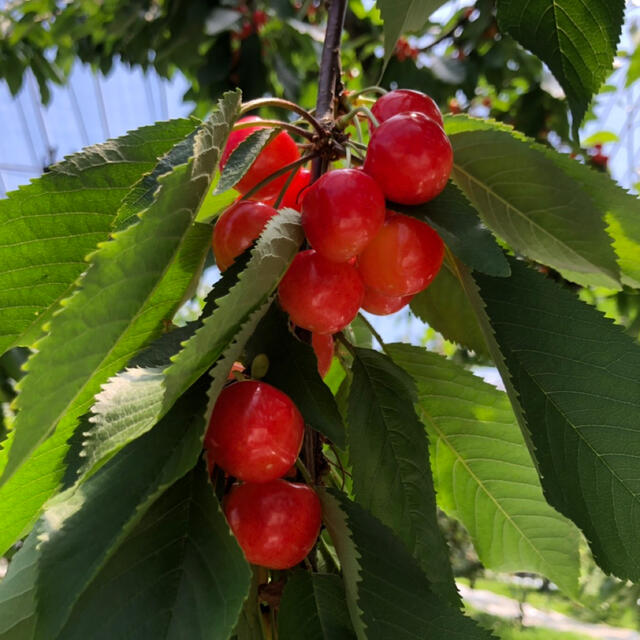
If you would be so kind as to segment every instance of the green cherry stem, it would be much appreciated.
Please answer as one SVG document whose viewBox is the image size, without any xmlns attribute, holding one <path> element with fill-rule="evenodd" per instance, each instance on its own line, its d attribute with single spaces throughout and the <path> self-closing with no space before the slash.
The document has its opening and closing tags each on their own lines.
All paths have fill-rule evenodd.
<svg viewBox="0 0 640 640">
<path fill-rule="evenodd" d="M 389 92 L 382 87 L 376 86 L 369 86 L 347 96 L 351 100 L 360 96 L 364 94 L 370 93 L 374 93 L 380 95 L 384 95 Z"/>
<path fill-rule="evenodd" d="M 250 111 L 269 106 L 283 108 L 298 114 L 313 126 L 320 135 L 325 135 L 324 129 L 315 117 L 308 113 L 305 109 L 294 103 L 286 100 L 275 98 L 261 98 L 247 102 L 241 107 L 240 114 L 243 115 Z"/>
<path fill-rule="evenodd" d="M 281 204 L 283 199 L 286 192 L 293 180 L 297 172 L 292 171 L 288 177 L 282 188 L 279 193 L 277 198 L 273 206 L 275 209 L 279 209 L 280 204 Z"/>
<path fill-rule="evenodd" d="M 314 484 L 312 477 L 304 463 L 299 457 L 295 463 L 297 468 L 305 481 L 308 485 L 313 486 Z"/>
<path fill-rule="evenodd" d="M 365 325 L 369 331 L 379 344 L 383 351 L 387 353 L 386 345 L 377 331 L 369 321 L 362 313 L 358 313 L 359 318 Z"/>
<path fill-rule="evenodd" d="M 352 109 L 351 111 L 343 116 L 337 120 L 337 126 L 341 129 L 346 128 L 350 122 L 352 120 L 357 117 L 358 113 L 364 113 L 368 117 L 375 127 L 379 127 L 379 122 L 368 107 L 362 105 Z"/>
<path fill-rule="evenodd" d="M 311 141 L 313 138 L 313 134 L 307 130 L 293 124 L 277 120 L 261 120 L 258 124 L 262 127 L 270 127 L 282 129 Z M 237 122 L 233 127 L 233 131 L 247 128 L 256 127 L 256 121 L 249 121 L 247 122 Z"/>
</svg>

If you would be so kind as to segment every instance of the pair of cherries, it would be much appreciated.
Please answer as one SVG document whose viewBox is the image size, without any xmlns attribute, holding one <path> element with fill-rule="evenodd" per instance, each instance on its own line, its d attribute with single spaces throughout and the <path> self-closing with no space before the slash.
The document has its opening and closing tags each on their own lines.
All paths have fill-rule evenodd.
<svg viewBox="0 0 640 640">
<path fill-rule="evenodd" d="M 285 569 L 295 566 L 307 556 L 318 536 L 321 523 L 321 506 L 318 496 L 308 485 L 284 481 L 283 476 L 288 475 L 300 452 L 304 433 L 304 421 L 298 409 L 288 396 L 269 384 L 254 380 L 245 380 L 231 383 L 220 393 L 213 410 L 204 443 L 208 454 L 211 468 L 214 464 L 243 483 L 234 485 L 224 500 L 224 511 L 232 531 L 249 562 L 274 569 Z"/>
</svg>

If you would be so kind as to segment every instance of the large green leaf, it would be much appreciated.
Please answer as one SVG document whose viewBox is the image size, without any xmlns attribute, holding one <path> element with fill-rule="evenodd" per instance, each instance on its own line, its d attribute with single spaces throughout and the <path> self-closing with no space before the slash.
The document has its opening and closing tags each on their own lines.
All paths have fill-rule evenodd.
<svg viewBox="0 0 640 640">
<path fill-rule="evenodd" d="M 311 574 L 300 570 L 289 578 L 282 596 L 278 614 L 278 640 L 298 640 L 303 637 L 307 640 L 355 640 L 355 634 L 351 625 L 346 603 L 344 586 L 339 576 L 326 574 Z"/>
<path fill-rule="evenodd" d="M 269 365 L 264 380 L 289 395 L 301 412 L 306 422 L 341 448 L 345 448 L 345 429 L 333 395 L 318 373 L 317 359 L 311 346 L 296 338 L 288 328 L 288 317 L 275 303 L 258 326 L 254 335 L 247 346 L 247 353 L 250 358 L 262 353 L 268 357 Z"/>
<path fill-rule="evenodd" d="M 59 637 L 68 640 L 113 640 L 119 638 L 134 637 L 138 640 L 205 640 L 229 638 L 249 588 L 251 572 L 241 550 L 232 535 L 208 481 L 205 465 L 201 463 L 160 497 L 83 594 Z"/>
<path fill-rule="evenodd" d="M 0 203 L 0 354 L 13 345 L 30 345 L 40 334 L 42 325 L 57 307 L 60 300 L 68 296 L 76 281 L 86 268 L 85 258 L 98 244 L 106 239 L 121 201 L 133 184 L 146 172 L 151 170 L 159 158 L 196 127 L 195 121 L 175 120 L 144 127 L 103 144 L 90 147 L 65 159 L 40 178 L 12 193 Z"/>
<path fill-rule="evenodd" d="M 412 299 L 410 306 L 414 314 L 431 327 L 442 334 L 447 340 L 457 343 L 482 355 L 488 355 L 486 343 L 473 310 L 459 281 L 452 271 L 452 268 L 446 260 L 439 273 L 429 286 Z"/>
<path fill-rule="evenodd" d="M 565 91 L 573 117 L 573 129 L 576 134 L 593 95 L 597 93 L 601 85 L 611 71 L 624 17 L 624 0 L 525 0 L 516 2 L 509 0 L 497 0 L 497 16 L 501 30 L 506 31 L 547 64 Z"/>
<path fill-rule="evenodd" d="M 29 555 L 29 561 L 21 561 L 27 568 L 19 582 L 25 591 L 20 616 L 30 615 L 33 634 L 23 639 L 55 637 L 65 621 L 74 603 L 127 534 L 159 495 L 193 466 L 201 450 L 201 437 L 204 426 L 204 412 L 207 403 L 205 379 L 182 399 L 156 428 L 120 452 L 85 483 L 74 487 L 56 497 L 36 525 L 34 531 L 40 540 L 37 558 L 32 558 L 33 552 L 22 550 L 15 557 Z M 0 620 L 6 619 L 14 624 L 18 622 L 7 595 L 13 593 L 14 587 L 0 583 Z"/>
<path fill-rule="evenodd" d="M 501 125 L 465 117 L 447 118 L 445 126 L 454 149 L 453 179 L 462 189 L 490 228 L 509 243 L 516 251 L 556 269 L 568 279 L 584 285 L 599 285 L 620 289 L 616 256 L 605 228 L 603 213 L 575 179 L 560 170 L 552 158 L 529 140 Z"/>
<path fill-rule="evenodd" d="M 377 0 L 377 5 L 384 23 L 384 45 L 385 51 L 384 64 L 386 65 L 394 51 L 397 40 L 404 33 L 410 31 L 418 31 L 424 26 L 431 14 L 444 4 L 445 0 Z"/>
<path fill-rule="evenodd" d="M 193 224 L 193 219 L 207 191 L 222 147 L 239 110 L 240 94 L 227 93 L 211 117 L 200 129 L 194 141 L 193 158 L 186 164 L 180 164 L 161 179 L 161 186 L 151 206 L 140 214 L 138 222 L 117 233 L 91 256 L 91 263 L 78 291 L 64 302 L 64 309 L 52 318 L 48 335 L 38 342 L 37 351 L 27 364 L 29 373 L 20 383 L 20 393 L 15 404 L 19 409 L 2 479 L 5 483 L 40 443 L 57 428 L 68 433 L 76 426 L 78 417 L 88 410 L 102 383 L 124 366 L 134 353 L 162 330 L 163 320 L 171 318 L 203 262 L 208 245 L 208 227 Z"/>
<path fill-rule="evenodd" d="M 323 516 L 341 562 L 351 620 L 359 640 L 423 640 L 427 638 L 435 640 L 458 639 L 463 640 L 488 639 L 493 636 L 463 615 L 461 611 L 436 595 L 426 577 L 402 543 L 393 532 L 359 505 L 348 500 L 344 494 L 334 490 L 320 492 L 323 508 Z"/>
<path fill-rule="evenodd" d="M 576 528 L 545 502 L 538 477 L 506 394 L 443 357 L 409 345 L 395 344 L 386 346 L 394 361 L 409 373 L 416 382 L 418 390 L 418 412 L 430 435 L 433 468 L 439 506 L 462 522 L 470 534 L 481 561 L 487 568 L 506 572 L 529 571 L 545 575 L 571 596 L 577 596 L 579 568 L 579 534 Z"/>
<path fill-rule="evenodd" d="M 456 256 L 471 268 L 493 276 L 509 276 L 509 266 L 503 252 L 488 229 L 481 222 L 476 211 L 454 183 L 449 182 L 444 191 L 434 199 L 424 204 L 413 206 L 390 204 L 389 208 L 417 218 L 433 227 Z"/>
<path fill-rule="evenodd" d="M 286 209 L 271 219 L 252 252 L 246 268 L 240 274 L 237 281 L 228 289 L 225 283 L 222 297 L 215 299 L 215 309 L 199 323 L 195 333 L 188 332 L 186 340 L 179 351 L 171 356 L 168 366 L 159 363 L 151 367 L 140 367 L 121 373 L 110 381 L 99 395 L 92 420 L 100 434 L 93 438 L 94 445 L 85 449 L 92 464 L 119 447 L 149 430 L 168 410 L 182 393 L 225 353 L 225 361 L 215 374 L 218 383 L 223 383 L 234 358 L 238 357 L 262 316 L 268 309 L 274 292 L 303 239 L 298 213 Z"/>
<path fill-rule="evenodd" d="M 438 527 L 433 483 L 430 466 L 427 435 L 414 409 L 416 394 L 414 381 L 387 356 L 369 349 L 355 348 L 348 411 L 348 441 L 355 500 L 391 529 L 413 554 L 440 596 L 454 602 L 458 601 L 445 542 Z"/>
<path fill-rule="evenodd" d="M 599 564 L 608 572 L 633 580 L 640 579 L 640 548 L 637 543 L 637 532 L 640 525 L 640 378 L 640 347 L 624 331 L 568 291 L 521 263 L 513 261 L 511 278 L 498 280 L 477 274 L 480 299 L 475 303 L 479 314 L 486 313 L 488 336 L 499 348 L 496 357 L 525 435 L 530 438 L 532 453 L 539 469 L 545 494 L 550 503 L 572 520 L 584 531 Z"/>
</svg>

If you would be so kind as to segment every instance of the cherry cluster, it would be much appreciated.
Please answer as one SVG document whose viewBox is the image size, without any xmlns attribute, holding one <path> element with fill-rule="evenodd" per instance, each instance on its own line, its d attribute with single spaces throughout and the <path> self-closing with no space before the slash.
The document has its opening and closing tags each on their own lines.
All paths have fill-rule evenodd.
<svg viewBox="0 0 640 640">
<path fill-rule="evenodd" d="M 221 215 L 213 231 L 213 249 L 218 266 L 222 272 L 256 240 L 279 206 L 299 211 L 308 246 L 296 255 L 278 287 L 279 302 L 294 325 L 310 332 L 320 374 L 325 376 L 333 359 L 333 335 L 351 323 L 361 308 L 380 316 L 396 312 L 432 282 L 441 267 L 445 248 L 437 232 L 420 220 L 394 211 L 393 204 L 414 205 L 430 201 L 444 189 L 452 168 L 453 154 L 438 107 L 428 95 L 412 90 L 395 90 L 378 99 L 369 113 L 370 141 L 361 167 L 330 170 L 313 183 L 295 142 L 286 131 L 281 131 L 267 144 L 235 187 L 242 196 Z M 304 423 L 295 405 L 285 394 L 263 382 L 245 380 L 231 384 L 221 392 L 214 409 L 205 443 L 211 461 L 242 483 L 233 487 L 225 500 L 225 514 L 249 562 L 277 569 L 291 567 L 305 558 L 318 536 L 321 518 L 319 500 L 310 487 L 281 479 L 295 462 L 301 447 Z M 223 170 L 234 149 L 265 121 L 247 116 L 230 135 L 219 164 Z"/>
<path fill-rule="evenodd" d="M 321 508 L 319 499 L 309 485 L 285 481 L 282 477 L 289 475 L 301 449 L 304 432 L 304 421 L 297 407 L 287 395 L 265 382 L 253 380 L 242 380 L 225 387 L 216 401 L 205 439 L 210 468 L 215 464 L 242 483 L 233 486 L 224 501 L 224 511 L 232 531 L 249 562 L 274 569 L 285 569 L 295 566 L 307 556 L 318 536 L 321 523 Z"/>
</svg>

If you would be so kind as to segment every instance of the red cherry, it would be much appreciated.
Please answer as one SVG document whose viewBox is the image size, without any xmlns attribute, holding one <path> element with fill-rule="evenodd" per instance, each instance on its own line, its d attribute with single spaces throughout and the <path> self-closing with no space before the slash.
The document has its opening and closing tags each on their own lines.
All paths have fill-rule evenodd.
<svg viewBox="0 0 640 640">
<path fill-rule="evenodd" d="M 384 295 L 366 286 L 364 299 L 362 303 L 362 308 L 370 313 L 382 316 L 392 314 L 406 306 L 412 299 L 414 295 L 398 296 L 390 296 Z"/>
<path fill-rule="evenodd" d="M 351 322 L 358 312 L 364 295 L 364 284 L 355 266 L 347 263 L 337 263 L 329 261 L 313 250 L 307 250 L 297 254 L 281 282 L 279 288 L 279 298 L 282 307 L 289 315 L 292 322 L 305 329 L 322 334 L 332 334 L 341 330 Z"/>
<path fill-rule="evenodd" d="M 224 389 L 217 399 L 205 438 L 205 448 L 210 451 L 216 464 L 234 477 L 249 482 L 268 482 L 284 475 L 295 462 L 302 444 L 304 425 L 303 418 L 295 405 L 289 397 L 271 385 L 259 381 L 247 380 L 234 383 Z"/>
<path fill-rule="evenodd" d="M 299 159 L 300 155 L 295 142 L 288 133 L 282 131 L 263 149 L 242 179 L 236 184 L 235 189 L 243 195 L 260 182 L 284 166 Z M 256 126 L 232 131 L 220 159 L 220 168 L 223 169 L 229 157 L 235 148 L 252 133 L 264 127 Z M 255 200 L 268 199 L 277 195 L 286 182 L 289 174 L 284 174 L 270 182 L 252 196 Z M 248 122 L 253 121 L 258 123 L 262 120 L 254 115 L 239 119 L 239 122 Z"/>
<path fill-rule="evenodd" d="M 374 130 L 370 141 L 364 165 L 365 172 L 372 176 L 388 199 L 403 204 L 417 204 L 429 201 L 439 194 L 447 184 L 453 164 L 453 153 L 451 145 L 443 129 L 435 122 L 422 113 L 410 112 L 391 117 Z"/>
<path fill-rule="evenodd" d="M 306 235 L 312 247 L 323 257 L 335 262 L 344 262 L 361 252 L 381 228 L 385 218 L 385 200 L 382 192 L 374 180 L 360 169 L 340 169 L 324 174 L 306 192 L 302 209 L 302 224 Z"/>
<path fill-rule="evenodd" d="M 454 115 L 459 114 L 463 111 L 462 110 L 458 101 L 454 98 L 453 98 L 449 100 L 448 104 L 449 112 Z"/>
<path fill-rule="evenodd" d="M 279 206 L 280 209 L 285 208 L 291 208 L 297 211 L 301 211 L 302 200 L 306 194 L 307 187 L 309 186 L 311 179 L 311 171 L 302 167 L 295 175 L 285 192 L 282 200 Z M 277 197 L 270 200 L 268 204 L 274 207 Z"/>
<path fill-rule="evenodd" d="M 320 530 L 322 514 L 320 501 L 315 492 L 305 484 L 293 483 L 282 480 L 275 480 L 264 484 L 246 484 L 233 486 L 224 502 L 224 510 L 231 529 L 244 553 L 248 562 L 273 569 L 288 569 L 302 561 L 312 549 Z"/>
<path fill-rule="evenodd" d="M 220 271 L 224 271 L 232 264 L 234 260 L 258 238 L 271 217 L 278 213 L 275 209 L 261 202 L 247 201 L 238 201 L 224 211 L 214 227 L 212 244 L 215 258 Z"/>
<path fill-rule="evenodd" d="M 379 122 L 381 123 L 398 114 L 408 112 L 417 112 L 422 113 L 436 122 L 442 127 L 443 121 L 441 113 L 437 105 L 433 99 L 427 95 L 419 91 L 404 89 L 398 89 L 385 94 L 376 101 L 372 108 L 372 112 Z"/>
<path fill-rule="evenodd" d="M 361 255 L 358 260 L 358 268 L 365 284 L 372 289 L 386 296 L 405 296 L 419 292 L 428 286 L 440 269 L 444 254 L 444 245 L 439 235 L 428 225 L 418 220 L 404 215 L 398 214 L 388 217 L 382 229 Z"/>
<path fill-rule="evenodd" d="M 312 338 L 311 342 L 317 359 L 318 371 L 321 377 L 324 378 L 328 372 L 332 363 L 334 352 L 334 343 L 332 335 L 328 334 L 322 334 L 312 333 Z"/>
</svg>

